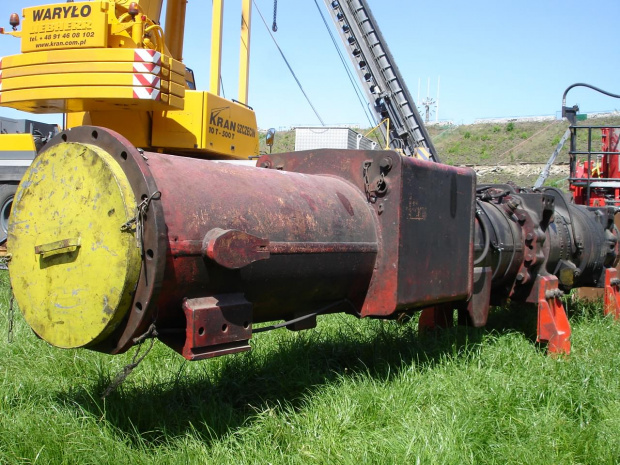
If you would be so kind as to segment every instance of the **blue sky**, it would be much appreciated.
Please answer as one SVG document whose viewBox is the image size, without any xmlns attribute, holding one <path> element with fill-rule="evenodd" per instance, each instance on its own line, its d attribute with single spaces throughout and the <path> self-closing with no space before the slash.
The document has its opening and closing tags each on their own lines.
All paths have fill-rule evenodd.
<svg viewBox="0 0 620 465">
<path fill-rule="evenodd" d="M 560 109 L 562 92 L 573 82 L 586 82 L 620 94 L 620 52 L 617 35 L 617 23 L 620 16 L 620 0 L 606 0 L 587 2 L 571 0 L 524 0 L 520 2 L 367 0 L 413 97 L 418 95 L 418 80 L 422 81 L 422 97 L 426 96 L 427 78 L 431 79 L 431 96 L 436 97 L 437 78 L 441 78 L 439 118 L 461 124 L 480 118 L 555 114 Z M 278 0 L 278 30 L 274 35 L 316 108 L 327 124 L 357 124 L 369 126 L 364 112 L 348 80 L 313 0 Z M 256 109 L 259 127 L 281 127 L 319 123 L 273 44 L 256 10 L 254 9 L 249 103 Z M 199 89 L 207 89 L 208 80 L 211 1 L 206 0 L 189 0 L 185 42 L 185 63 L 195 71 Z M 237 99 L 240 0 L 226 0 L 223 75 L 225 97 Z M 591 91 L 575 89 L 569 93 L 568 104 L 580 104 L 581 111 L 620 110 L 620 100 L 601 96 Z M 50 2 L 26 0 L 20 2 L 3 0 L 0 4 L 0 22 L 7 28 L 9 14 L 19 8 Z M 18 54 L 19 42 L 9 37 L 0 37 L 0 55 Z M 273 13 L 273 0 L 255 0 L 270 26 Z M 0 108 L 0 116 L 29 117 L 7 109 Z M 323 0 L 317 0 L 329 20 Z M 35 119 L 50 119 L 35 115 Z"/>
</svg>

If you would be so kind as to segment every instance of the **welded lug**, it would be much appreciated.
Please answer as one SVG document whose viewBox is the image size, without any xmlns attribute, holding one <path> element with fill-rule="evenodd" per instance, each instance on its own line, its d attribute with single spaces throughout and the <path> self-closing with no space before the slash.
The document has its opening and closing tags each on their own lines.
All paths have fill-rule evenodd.
<svg viewBox="0 0 620 465">
<path fill-rule="evenodd" d="M 608 268 L 605 272 L 604 308 L 605 315 L 613 314 L 615 320 L 620 319 L 620 280 L 618 277 L 618 270 L 615 268 Z"/>
<path fill-rule="evenodd" d="M 248 302 L 242 294 L 227 294 L 223 295 L 192 299 L 188 299 L 183 302 L 183 308 L 186 318 L 186 327 L 185 342 L 181 351 L 182 355 L 189 360 L 198 360 L 250 350 L 249 342 L 252 332 L 252 304 Z"/>
<path fill-rule="evenodd" d="M 599 207 L 594 209 L 595 217 L 603 227 L 607 230 L 612 230 L 615 224 L 616 214 L 616 207 L 609 207 L 603 208 Z M 618 216 L 619 221 L 620 220 L 620 216 Z"/>
<path fill-rule="evenodd" d="M 393 163 L 392 158 L 390 157 L 385 157 L 381 160 L 380 165 L 380 169 L 382 173 L 386 174 L 392 169 Z"/>
<path fill-rule="evenodd" d="M 363 170 L 362 175 L 364 182 L 364 186 L 367 197 L 371 203 L 375 203 L 378 197 L 381 197 L 386 195 L 388 191 L 388 184 L 386 180 L 386 176 L 392 168 L 392 161 L 390 157 L 384 157 L 379 163 L 375 163 L 374 160 L 366 160 L 363 165 Z"/>
<path fill-rule="evenodd" d="M 546 229 L 549 224 L 552 220 L 555 209 L 555 203 L 553 195 L 544 194 L 541 196 L 542 206 L 542 212 L 540 225 L 543 230 Z"/>
<path fill-rule="evenodd" d="M 556 277 L 552 276 L 539 276 L 536 283 L 538 298 L 538 311 L 537 342 L 547 343 L 547 349 L 550 354 L 569 354 L 571 349 L 571 345 L 570 341 L 571 331 L 570 325 L 560 298 L 562 294 L 558 287 L 558 281 Z"/>
<path fill-rule="evenodd" d="M 205 256 L 222 266 L 229 269 L 239 269 L 259 260 L 264 260 L 270 257 L 268 240 L 254 236 L 238 230 L 225 230 L 218 228 L 214 228 L 207 233 L 203 241 L 203 252 Z"/>
</svg>

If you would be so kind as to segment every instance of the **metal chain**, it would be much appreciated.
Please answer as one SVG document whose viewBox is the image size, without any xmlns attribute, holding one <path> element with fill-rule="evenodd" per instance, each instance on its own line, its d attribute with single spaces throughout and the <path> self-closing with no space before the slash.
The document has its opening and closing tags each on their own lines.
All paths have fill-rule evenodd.
<svg viewBox="0 0 620 465">
<path fill-rule="evenodd" d="M 125 366 L 117 375 L 102 395 L 101 398 L 104 399 L 126 380 L 131 373 L 145 358 L 154 346 L 155 339 L 158 335 L 155 324 L 156 323 L 152 323 L 144 334 L 138 337 L 133 339 L 134 344 L 138 344 L 131 363 Z M 139 357 L 144 340 L 151 338 L 151 343 L 147 350 Z"/>
<path fill-rule="evenodd" d="M 370 184 L 369 173 L 370 166 L 372 165 L 372 161 L 368 160 L 363 163 L 363 178 L 365 191 L 367 198 L 367 202 L 374 202 L 376 199 L 371 195 L 373 191 Z"/>
<path fill-rule="evenodd" d="M 157 191 L 147 197 L 136 207 L 136 216 L 124 223 L 120 228 L 122 232 L 131 231 L 135 226 L 137 245 L 140 251 L 140 255 L 143 256 L 143 251 L 144 247 L 143 242 L 144 224 L 144 220 L 150 204 L 152 200 L 157 200 L 161 198 L 161 191 Z"/>
<path fill-rule="evenodd" d="M 12 286 L 10 286 L 10 296 L 11 294 L 8 310 L 8 320 L 7 341 L 10 345 L 13 341 L 14 329 L 14 303 L 15 297 L 13 291 Z M 0 269 L 7 269 L 8 271 L 8 266 L 12 258 L 12 254 L 8 254 L 0 258 Z"/>
<path fill-rule="evenodd" d="M 14 317 L 14 295 L 11 287 L 11 297 L 8 312 L 8 326 L 7 341 L 10 345 L 13 341 L 13 337 Z"/>
<path fill-rule="evenodd" d="M 277 18 L 277 0 L 274 0 L 274 1 L 273 22 L 272 27 L 273 32 L 277 32 L 278 28 L 276 20 Z"/>
<path fill-rule="evenodd" d="M 149 353 L 154 345 L 155 339 L 158 335 L 154 321 L 145 333 L 132 340 L 137 347 L 131 363 L 125 366 L 117 375 L 102 395 L 103 400 L 111 393 L 121 384 L 122 384 L 131 373 Z M 122 232 L 135 230 L 136 234 L 136 241 L 142 258 L 144 259 L 144 245 L 143 241 L 144 233 L 144 221 L 152 200 L 159 200 L 161 197 L 161 191 L 156 191 L 144 199 L 137 205 L 135 216 L 120 226 Z M 142 345 L 145 340 L 151 338 L 151 343 L 147 350 L 140 356 Z"/>
<path fill-rule="evenodd" d="M 385 174 L 383 171 L 381 171 L 379 179 L 376 183 L 376 187 L 375 185 L 376 190 L 374 190 L 378 193 L 382 192 L 386 187 Z"/>
</svg>

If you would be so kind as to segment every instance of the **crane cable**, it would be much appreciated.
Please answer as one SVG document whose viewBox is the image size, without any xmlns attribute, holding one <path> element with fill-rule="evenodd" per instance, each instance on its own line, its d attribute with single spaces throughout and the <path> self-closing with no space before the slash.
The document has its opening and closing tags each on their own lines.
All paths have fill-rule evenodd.
<svg viewBox="0 0 620 465">
<path fill-rule="evenodd" d="M 266 22 L 255 0 L 252 1 L 262 21 L 270 35 L 279 52 L 292 75 L 301 91 L 304 96 L 322 125 L 325 126 L 325 123 L 314 106 L 306 93 L 288 61 L 279 45 Z"/>
<path fill-rule="evenodd" d="M 221 72 L 219 78 L 221 90 L 222 91 L 222 95 L 225 99 L 226 97 L 223 80 Z M 212 1 L 212 6 L 213 4 L 213 0 Z"/>
<path fill-rule="evenodd" d="M 273 21 L 272 28 L 273 32 L 277 32 L 278 28 L 277 23 L 277 0 L 274 0 L 273 15 Z"/>
<path fill-rule="evenodd" d="M 344 56 L 324 15 L 322 10 L 316 0 L 314 2 L 326 28 L 331 38 L 333 44 L 340 58 L 342 64 L 361 105 L 365 115 L 369 122 L 371 127 L 374 127 L 378 125 L 377 121 L 369 115 L 366 106 L 369 104 L 365 104 L 361 95 L 361 90 L 355 80 L 350 69 L 347 65 Z"/>
</svg>

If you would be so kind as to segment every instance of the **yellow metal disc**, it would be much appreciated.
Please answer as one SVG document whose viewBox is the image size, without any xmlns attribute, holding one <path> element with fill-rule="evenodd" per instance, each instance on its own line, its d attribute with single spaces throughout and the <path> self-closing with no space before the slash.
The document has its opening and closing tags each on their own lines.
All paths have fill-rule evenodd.
<svg viewBox="0 0 620 465">
<path fill-rule="evenodd" d="M 84 347 L 100 341 L 110 334 L 122 319 L 131 305 L 133 292 L 139 278 L 141 259 L 134 229 L 121 230 L 121 226 L 135 216 L 136 200 L 129 181 L 120 166 L 111 155 L 100 148 L 83 143 L 60 143 L 48 149 L 35 159 L 23 178 L 15 197 L 9 222 L 8 251 L 12 256 L 9 272 L 16 300 L 27 322 L 40 337 L 55 346 L 66 348 Z"/>
</svg>

